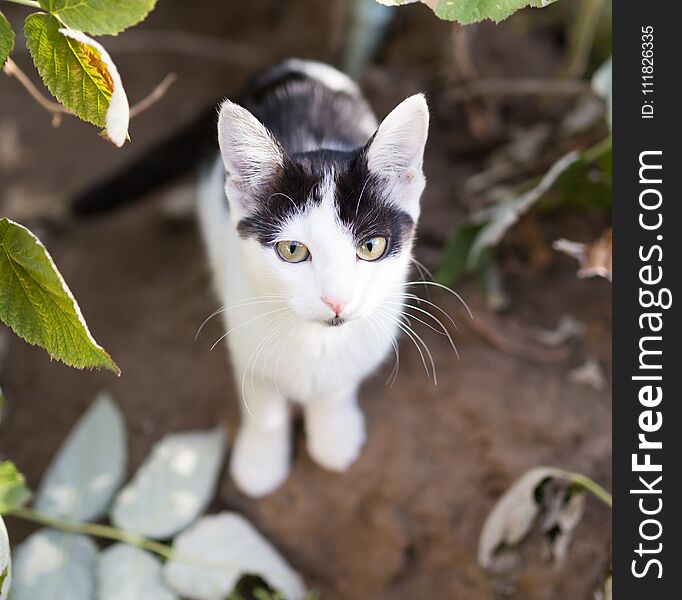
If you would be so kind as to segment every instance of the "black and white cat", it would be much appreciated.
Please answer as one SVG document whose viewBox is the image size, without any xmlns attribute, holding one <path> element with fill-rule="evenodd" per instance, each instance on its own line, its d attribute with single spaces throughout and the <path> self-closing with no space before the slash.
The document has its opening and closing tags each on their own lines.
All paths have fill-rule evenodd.
<svg viewBox="0 0 682 600">
<path fill-rule="evenodd" d="M 259 77 L 242 106 L 226 100 L 220 108 L 218 133 L 221 157 L 199 188 L 199 218 L 225 323 L 232 364 L 243 406 L 241 426 L 235 441 L 230 466 L 236 485 L 248 495 L 259 496 L 275 490 L 288 475 L 291 450 L 289 401 L 301 402 L 304 412 L 308 451 L 315 461 L 329 470 L 343 471 L 357 458 L 365 440 L 364 416 L 358 406 L 358 386 L 395 348 L 422 191 L 425 185 L 422 164 L 430 117 L 424 97 L 418 94 L 405 99 L 379 125 L 355 83 L 339 71 L 321 63 L 289 60 Z"/>
</svg>

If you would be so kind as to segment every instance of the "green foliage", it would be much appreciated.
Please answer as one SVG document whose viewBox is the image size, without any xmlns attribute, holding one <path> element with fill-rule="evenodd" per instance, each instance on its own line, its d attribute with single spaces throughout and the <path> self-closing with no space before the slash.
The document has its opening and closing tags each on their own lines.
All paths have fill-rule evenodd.
<svg viewBox="0 0 682 600">
<path fill-rule="evenodd" d="M 9 23 L 1 11 L 0 14 L 0 68 L 2 67 L 13 48 L 15 35 Z"/>
<path fill-rule="evenodd" d="M 106 114 L 114 87 L 112 78 L 96 49 L 65 36 L 59 31 L 62 26 L 55 17 L 42 13 L 35 13 L 27 18 L 24 25 L 26 43 L 38 71 L 45 84 L 58 101 L 82 119 L 102 128 L 106 127 Z"/>
<path fill-rule="evenodd" d="M 17 470 L 15 465 L 9 461 L 0 462 L 0 514 L 5 514 L 11 511 L 24 506 L 30 499 L 31 493 L 26 484 L 24 476 Z"/>
<path fill-rule="evenodd" d="M 41 7 L 49 13 L 56 16 L 62 23 L 68 27 L 95 35 L 115 35 L 143 20 L 155 6 L 157 0 L 40 0 Z"/>
<path fill-rule="evenodd" d="M 488 19 L 499 22 L 510 16 L 518 10 L 528 6 L 533 7 L 545 7 L 556 0 L 419 0 L 429 6 L 439 18 L 451 21 L 456 21 L 462 24 L 470 24 Z M 383 4 L 393 6 L 411 3 L 416 0 L 377 0 Z"/>
<path fill-rule="evenodd" d="M 70 432 L 41 481 L 33 508 L 24 507 L 28 496 L 7 496 L 12 515 L 44 526 L 15 548 L 13 600 L 88 600 L 96 597 L 101 600 L 177 600 L 178 596 L 193 597 L 196 590 L 203 589 L 203 597 L 218 600 L 226 597 L 241 578 L 255 573 L 276 592 L 262 599 L 315 600 L 306 592 L 301 578 L 259 532 L 241 515 L 226 512 L 193 520 L 210 503 L 227 447 L 223 434 L 217 430 L 176 433 L 158 442 L 127 488 L 119 490 L 125 467 L 123 416 L 108 394 L 102 393 Z M 162 523 L 164 539 L 181 532 L 173 541 L 173 547 L 145 537 L 134 520 L 124 529 L 82 520 L 101 519 L 118 491 L 114 506 L 132 502 L 134 511 L 145 514 L 151 525 Z M 2 492 L 12 490 L 24 481 L 9 462 L 0 465 L 0 507 L 5 497 Z M 0 573 L 3 566 L 3 556 L 9 559 L 8 542 L 3 547 L 2 524 L 0 519 Z M 100 554 L 94 536 L 118 542 Z M 155 554 L 167 560 L 164 566 Z M 8 485 L 3 484 L 6 469 Z"/>
<path fill-rule="evenodd" d="M 108 394 L 101 393 L 75 426 L 68 437 L 53 457 L 43 477 L 37 492 L 34 508 L 46 516 L 76 521 L 96 520 L 104 516 L 114 495 L 124 480 L 127 459 L 125 427 L 121 411 Z"/>
<path fill-rule="evenodd" d="M 612 195 L 611 180 L 611 137 L 582 153 L 573 152 L 559 159 L 541 179 L 524 184 L 516 195 L 472 216 L 470 220 L 453 232 L 445 247 L 441 263 L 436 273 L 436 280 L 450 286 L 456 283 L 467 273 L 481 273 L 492 256 L 495 249 L 511 227 L 515 225 L 519 217 L 535 206 L 547 210 L 560 207 L 610 209 Z"/>
<path fill-rule="evenodd" d="M 11 557 L 9 537 L 4 522 L 0 516 L 0 600 L 7 600 L 11 584 Z"/>
<path fill-rule="evenodd" d="M 98 345 L 90 333 L 79 308 L 72 294 L 43 244 L 26 228 L 3 217 L 0 221 L 0 319 L 18 335 L 31 344 L 40 346 L 46 350 L 51 357 L 77 368 L 106 368 L 119 375 L 119 369 L 104 349 Z"/>
<path fill-rule="evenodd" d="M 129 139 L 128 132 L 130 113 L 128 101 L 118 70 L 103 46 L 83 32 L 95 35 L 115 35 L 143 20 L 155 6 L 157 0 L 28 0 L 25 4 L 46 10 L 29 15 L 24 22 L 24 37 L 34 63 L 44 83 L 60 104 L 81 119 L 103 129 L 105 135 L 119 148 Z M 13 46 L 14 35 L 8 22 L 0 12 L 0 67 L 4 63 Z"/>
</svg>

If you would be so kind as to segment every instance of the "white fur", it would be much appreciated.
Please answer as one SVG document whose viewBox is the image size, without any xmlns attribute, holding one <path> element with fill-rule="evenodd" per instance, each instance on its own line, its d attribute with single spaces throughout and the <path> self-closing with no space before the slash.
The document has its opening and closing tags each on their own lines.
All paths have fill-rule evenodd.
<svg viewBox="0 0 682 600">
<path fill-rule="evenodd" d="M 308 247 L 313 259 L 295 265 L 282 261 L 272 248 L 265 248 L 254 239 L 241 239 L 235 227 L 249 209 L 249 188 L 256 180 L 255 165 L 262 160 L 261 169 L 266 173 L 278 159 L 265 129 L 248 118 L 248 112 L 226 103 L 221 112 L 219 132 L 223 161 L 218 162 L 200 187 L 199 216 L 218 295 L 226 309 L 223 313 L 234 374 L 243 405 L 241 426 L 232 452 L 231 472 L 239 488 L 254 497 L 273 491 L 287 477 L 291 451 L 289 401 L 300 402 L 304 407 L 308 450 L 313 459 L 329 470 L 343 471 L 356 459 L 365 440 L 365 421 L 356 401 L 359 384 L 390 354 L 398 330 L 394 320 L 402 313 L 397 303 L 409 268 L 411 249 L 407 246 L 397 255 L 374 262 L 358 261 L 350 232 L 340 223 L 335 210 L 333 173 L 327 173 L 320 182 L 322 202 L 288 220 L 279 239 L 300 241 Z M 387 147 L 410 149 L 425 143 L 424 120 L 418 127 L 387 127 L 393 145 L 382 140 L 376 160 L 387 161 Z M 334 317 L 334 311 L 321 299 L 325 297 L 344 305 L 341 315 L 347 322 L 334 328 L 324 322 Z M 407 202 L 413 215 L 421 188 L 407 183 Z M 408 162 L 414 178 L 421 174 L 421 160 L 414 156 Z M 409 136 L 419 135 L 413 145 L 394 130 Z M 225 207 L 223 184 L 231 209 Z"/>
</svg>

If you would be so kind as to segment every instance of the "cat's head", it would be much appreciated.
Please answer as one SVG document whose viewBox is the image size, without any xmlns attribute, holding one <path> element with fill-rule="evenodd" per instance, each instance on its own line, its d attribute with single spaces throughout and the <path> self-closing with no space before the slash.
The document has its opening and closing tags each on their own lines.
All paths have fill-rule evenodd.
<svg viewBox="0 0 682 600">
<path fill-rule="evenodd" d="M 247 110 L 229 101 L 222 105 L 219 121 L 219 141 L 226 172 L 226 190 L 232 217 L 241 238 L 241 248 L 247 269 L 261 293 L 281 295 L 293 311 L 304 319 L 332 325 L 367 316 L 399 292 L 409 267 L 413 239 L 420 210 L 420 199 L 425 183 L 422 167 L 424 149 L 428 133 L 429 114 L 424 97 L 419 94 L 407 98 L 388 115 L 364 147 L 353 151 L 323 150 L 309 153 L 289 155 L 262 124 Z"/>
</svg>

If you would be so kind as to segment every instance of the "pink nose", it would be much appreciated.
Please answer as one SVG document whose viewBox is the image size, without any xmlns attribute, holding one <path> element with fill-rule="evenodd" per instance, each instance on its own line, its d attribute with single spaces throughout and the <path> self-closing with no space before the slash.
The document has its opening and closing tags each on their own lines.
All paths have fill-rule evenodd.
<svg viewBox="0 0 682 600">
<path fill-rule="evenodd" d="M 339 301 L 335 299 L 332 299 L 324 295 L 321 299 L 327 306 L 333 310 L 336 316 L 339 316 L 346 304 L 347 303 Z"/>
</svg>

